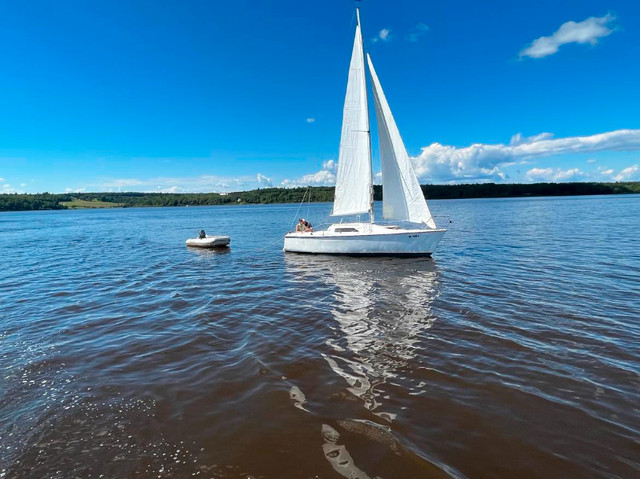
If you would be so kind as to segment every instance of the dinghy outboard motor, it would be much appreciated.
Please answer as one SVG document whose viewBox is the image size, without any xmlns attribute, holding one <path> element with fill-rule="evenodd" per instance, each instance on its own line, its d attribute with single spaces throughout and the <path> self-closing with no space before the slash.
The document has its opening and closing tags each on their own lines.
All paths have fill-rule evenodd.
<svg viewBox="0 0 640 479">
<path fill-rule="evenodd" d="M 203 229 L 199 231 L 198 238 L 200 239 L 204 239 L 206 238 L 206 234 L 205 229 L 204 231 Z"/>
</svg>

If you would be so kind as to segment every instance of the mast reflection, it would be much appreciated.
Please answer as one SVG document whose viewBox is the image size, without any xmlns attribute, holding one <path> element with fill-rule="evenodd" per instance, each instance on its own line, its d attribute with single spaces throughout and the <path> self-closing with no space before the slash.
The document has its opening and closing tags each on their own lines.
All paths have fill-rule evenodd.
<svg viewBox="0 0 640 479">
<path fill-rule="evenodd" d="M 424 332 L 432 326 L 436 318 L 431 311 L 431 305 L 439 294 L 438 271 L 435 262 L 430 259 L 362 258 L 323 256 L 304 256 L 304 262 L 297 256 L 285 255 L 287 268 L 295 273 L 294 280 L 303 282 L 322 280 L 335 288 L 331 310 L 336 323 L 332 327 L 335 332 L 334 337 L 326 340 L 333 352 L 323 355 L 333 371 L 347 381 L 348 391 L 364 401 L 365 407 L 380 417 L 392 421 L 397 415 L 382 410 L 383 392 L 380 386 L 403 375 L 402 371 L 419 353 L 418 344 L 423 338 Z"/>
</svg>

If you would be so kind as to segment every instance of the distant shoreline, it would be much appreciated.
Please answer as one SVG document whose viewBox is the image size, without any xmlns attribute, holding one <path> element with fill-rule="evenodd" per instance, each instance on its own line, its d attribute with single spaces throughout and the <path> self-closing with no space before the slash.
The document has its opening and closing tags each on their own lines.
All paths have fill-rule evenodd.
<svg viewBox="0 0 640 479">
<path fill-rule="evenodd" d="M 200 206 L 245 204 L 275 204 L 298 203 L 303 200 L 313 202 L 333 202 L 334 187 L 303 187 L 301 188 L 267 188 L 241 192 L 225 193 L 81 193 L 52 194 L 48 193 L 34 194 L 0 194 L 0 211 L 58 210 L 67 209 L 187 206 Z M 622 182 L 614 183 L 592 182 L 584 183 L 485 184 L 422 185 L 423 194 L 429 199 L 495 198 L 518 197 L 570 196 L 625 194 L 640 193 L 640 182 Z M 374 185 L 374 199 L 378 201 L 382 199 L 382 186 Z"/>
</svg>

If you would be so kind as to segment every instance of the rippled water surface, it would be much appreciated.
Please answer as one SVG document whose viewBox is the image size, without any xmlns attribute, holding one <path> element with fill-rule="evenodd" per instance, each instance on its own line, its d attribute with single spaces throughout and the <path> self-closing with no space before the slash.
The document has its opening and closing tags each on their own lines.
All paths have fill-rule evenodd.
<svg viewBox="0 0 640 479">
<path fill-rule="evenodd" d="M 281 237 L 295 218 L 298 205 L 167 208 L 2 213 L 0 219 L 0 477 L 166 477 L 275 478 L 572 477 L 581 476 L 638 477 L 640 470 L 640 196 L 435 201 L 430 204 L 437 215 L 450 215 L 453 223 L 433 259 L 371 259 L 283 254 Z M 223 252 L 188 250 L 183 242 L 200 228 L 232 236 L 231 249 Z M 314 204 L 298 213 L 317 224 L 327 220 L 329 204 Z"/>
</svg>

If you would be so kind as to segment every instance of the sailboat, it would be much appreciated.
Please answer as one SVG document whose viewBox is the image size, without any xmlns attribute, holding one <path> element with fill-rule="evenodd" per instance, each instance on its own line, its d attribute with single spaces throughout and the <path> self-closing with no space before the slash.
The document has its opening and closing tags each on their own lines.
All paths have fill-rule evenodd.
<svg viewBox="0 0 640 479">
<path fill-rule="evenodd" d="M 296 231 L 284 235 L 284 252 L 351 255 L 416 256 L 431 256 L 447 230 L 437 226 L 428 206 L 370 57 L 368 53 L 365 60 L 359 12 L 356 8 L 357 23 L 347 83 L 332 217 L 369 215 L 369 222 L 337 222 L 320 231 Z M 383 222 L 376 222 L 374 217 L 372 161 L 367 92 L 366 66 L 368 66 L 375 104 L 382 172 L 383 204 Z"/>
</svg>

